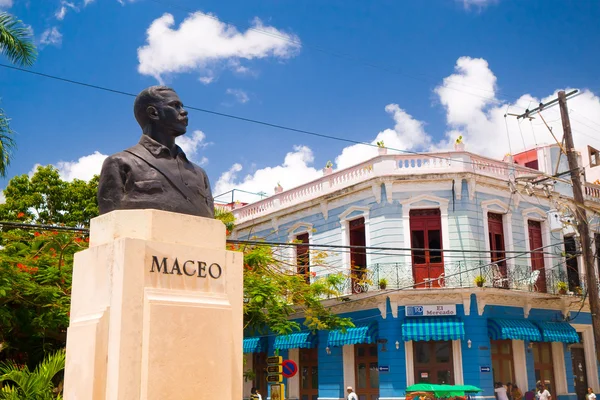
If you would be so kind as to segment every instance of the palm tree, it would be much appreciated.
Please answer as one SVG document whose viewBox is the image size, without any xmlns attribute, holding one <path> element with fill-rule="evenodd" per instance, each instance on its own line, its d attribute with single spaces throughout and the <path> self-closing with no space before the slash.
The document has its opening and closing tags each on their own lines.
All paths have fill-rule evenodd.
<svg viewBox="0 0 600 400">
<path fill-rule="evenodd" d="M 0 390 L 0 400 L 47 400 L 62 399 L 59 389 L 55 388 L 53 382 L 53 378 L 65 368 L 65 351 L 61 350 L 50 355 L 31 372 L 27 366 L 21 368 L 12 362 L 0 364 L 0 381 L 9 383 L 4 385 Z"/>
<path fill-rule="evenodd" d="M 0 12 L 0 53 L 4 54 L 11 63 L 23 66 L 31 66 L 35 61 L 37 54 L 35 46 L 32 40 L 32 33 L 30 28 L 26 26 L 19 20 L 10 14 L 4 12 Z M 9 119 L 1 108 L 0 111 L 0 176 L 4 177 L 8 166 L 11 160 L 11 153 L 15 146 L 15 142 L 13 138 L 13 132 L 10 127 Z"/>
</svg>

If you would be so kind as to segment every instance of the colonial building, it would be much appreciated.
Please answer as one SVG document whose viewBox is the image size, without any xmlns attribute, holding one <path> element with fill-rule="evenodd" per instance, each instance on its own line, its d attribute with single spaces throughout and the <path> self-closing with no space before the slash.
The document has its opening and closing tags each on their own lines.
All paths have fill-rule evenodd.
<svg viewBox="0 0 600 400">
<path fill-rule="evenodd" d="M 392 155 L 381 149 L 379 156 L 338 172 L 327 169 L 319 179 L 234 210 L 237 225 L 233 235 L 237 240 L 259 237 L 282 243 L 299 242 L 306 245 L 290 247 L 290 257 L 296 257 L 297 271 L 312 280 L 334 273 L 344 274 L 343 299 L 323 299 L 336 313 L 353 318 L 356 327 L 344 332 L 301 332 L 286 336 L 269 335 L 244 338 L 245 366 L 257 372 L 253 382 L 247 382 L 246 394 L 253 384 L 266 396 L 265 359 L 277 349 L 284 358 L 296 361 L 300 373 L 285 381 L 288 399 L 315 400 L 344 399 L 347 385 L 354 387 L 361 400 L 404 399 L 406 386 L 420 382 L 476 385 L 484 390 L 477 397 L 493 399 L 493 382 L 515 382 L 523 392 L 535 387 L 537 382 L 545 382 L 554 397 L 563 400 L 583 399 L 586 388 L 600 389 L 583 265 L 572 219 L 571 187 L 568 179 L 566 158 L 557 146 L 545 146 L 511 156 L 499 161 L 463 151 Z M 600 211 L 600 186 L 586 183 L 585 194 L 593 231 L 599 231 L 595 210 Z M 326 264 L 311 265 L 310 249 L 316 245 L 331 246 Z M 597 254 L 600 246 L 600 233 L 592 233 Z M 543 179 L 558 172 L 559 178 Z"/>
</svg>

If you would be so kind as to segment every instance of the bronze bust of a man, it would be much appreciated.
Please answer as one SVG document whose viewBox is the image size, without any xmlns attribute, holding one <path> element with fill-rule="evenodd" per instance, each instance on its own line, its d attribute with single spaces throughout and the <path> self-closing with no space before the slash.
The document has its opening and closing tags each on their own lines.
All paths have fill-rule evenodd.
<svg viewBox="0 0 600 400">
<path fill-rule="evenodd" d="M 134 104 L 134 115 L 142 130 L 142 137 L 137 145 L 109 157 L 104 162 L 101 171 L 98 192 L 98 202 L 100 214 L 123 209 L 155 209 L 203 217 L 214 218 L 214 203 L 208 178 L 203 169 L 189 161 L 180 147 L 175 144 L 175 138 L 186 133 L 188 122 L 188 114 L 175 91 L 165 86 L 152 86 L 142 91 L 136 98 Z"/>
</svg>

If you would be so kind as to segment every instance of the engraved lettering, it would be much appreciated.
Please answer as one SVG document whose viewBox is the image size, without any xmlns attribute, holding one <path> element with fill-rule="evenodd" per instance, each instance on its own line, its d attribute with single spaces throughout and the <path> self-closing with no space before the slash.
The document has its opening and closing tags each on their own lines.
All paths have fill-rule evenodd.
<svg viewBox="0 0 600 400">
<path fill-rule="evenodd" d="M 221 276 L 222 272 L 222 270 L 219 264 L 214 263 L 210 265 L 209 270 L 209 274 L 213 279 L 217 279 Z M 214 274 L 213 272 L 213 269 L 216 270 Z"/>
<path fill-rule="evenodd" d="M 172 275 L 176 270 L 178 275 L 182 275 L 179 264 L 177 258 L 176 258 L 174 263 L 173 266 L 171 273 Z"/>
<path fill-rule="evenodd" d="M 156 265 L 157 272 L 161 272 L 161 266 L 162 268 L 162 272 L 166 274 L 168 274 L 167 267 L 167 259 L 165 256 L 162 260 L 160 264 L 159 264 L 157 256 L 153 256 L 151 270 L 150 272 L 155 272 L 154 269 Z"/>
<path fill-rule="evenodd" d="M 194 264 L 194 261 L 192 260 L 187 260 L 183 265 L 183 271 L 185 275 L 190 276 L 194 276 L 196 272 L 195 268 L 191 273 L 188 272 L 187 267 L 188 263 Z"/>
<path fill-rule="evenodd" d="M 206 263 L 201 261 L 198 261 L 198 277 L 202 278 L 206 278 L 207 277 L 206 272 Z"/>
</svg>

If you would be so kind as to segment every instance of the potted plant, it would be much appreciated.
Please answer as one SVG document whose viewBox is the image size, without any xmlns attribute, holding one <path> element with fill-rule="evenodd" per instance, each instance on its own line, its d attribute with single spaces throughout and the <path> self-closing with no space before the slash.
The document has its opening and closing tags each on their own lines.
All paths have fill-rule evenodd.
<svg viewBox="0 0 600 400">
<path fill-rule="evenodd" d="M 283 190 L 283 188 L 279 182 L 278 182 L 276 187 L 274 189 L 275 193 L 277 194 L 282 192 Z"/>
<path fill-rule="evenodd" d="M 387 153 L 387 149 L 384 145 L 384 141 L 382 139 L 381 141 L 377 141 L 376 143 L 378 147 L 378 151 L 379 155 L 386 155 Z"/>
<path fill-rule="evenodd" d="M 464 144 L 462 135 L 460 135 L 456 140 L 454 146 L 456 151 L 464 151 L 465 149 L 465 144 Z"/>
<path fill-rule="evenodd" d="M 474 282 L 477 287 L 483 287 L 486 281 L 485 277 L 481 276 L 483 275 L 479 275 L 475 278 Z"/>
<path fill-rule="evenodd" d="M 559 281 L 556 285 L 556 288 L 559 294 L 564 295 L 566 294 L 568 289 L 568 285 L 567 283 L 563 281 Z"/>
<path fill-rule="evenodd" d="M 511 153 L 506 153 L 503 159 L 503 161 L 508 163 L 512 163 L 514 162 L 513 155 L 512 157 Z"/>
<path fill-rule="evenodd" d="M 379 281 L 379 287 L 381 290 L 385 290 L 387 287 L 388 282 L 386 278 L 381 278 Z"/>
<path fill-rule="evenodd" d="M 324 173 L 324 175 L 328 175 L 332 173 L 332 171 L 333 163 L 330 161 L 328 161 L 323 171 Z"/>
<path fill-rule="evenodd" d="M 580 296 L 583 294 L 583 291 L 581 287 L 579 286 L 578 286 L 574 288 L 574 291 L 575 295 Z"/>
</svg>

